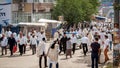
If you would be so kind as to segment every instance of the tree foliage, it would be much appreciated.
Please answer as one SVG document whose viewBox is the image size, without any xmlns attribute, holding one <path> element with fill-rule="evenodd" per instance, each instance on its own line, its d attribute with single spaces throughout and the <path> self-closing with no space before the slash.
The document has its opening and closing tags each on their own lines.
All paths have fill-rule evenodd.
<svg viewBox="0 0 120 68">
<path fill-rule="evenodd" d="M 57 0 L 57 2 L 56 7 L 55 5 L 52 13 L 53 20 L 54 19 L 56 19 L 57 21 L 59 15 L 60 16 L 64 16 L 64 20 L 67 21 L 69 24 L 73 23 L 71 24 L 80 22 L 85 21 L 90 21 L 90 19 L 91 15 L 97 12 L 97 8 L 99 5 L 98 0 Z"/>
</svg>

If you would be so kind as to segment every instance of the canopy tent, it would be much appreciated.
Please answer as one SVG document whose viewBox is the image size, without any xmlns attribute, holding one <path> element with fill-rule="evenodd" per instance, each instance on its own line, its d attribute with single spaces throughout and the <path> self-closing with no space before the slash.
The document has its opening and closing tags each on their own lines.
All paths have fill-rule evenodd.
<svg viewBox="0 0 120 68">
<path fill-rule="evenodd" d="M 55 20 L 43 19 L 39 19 L 39 21 L 37 22 L 44 23 L 56 23 L 61 24 L 63 22 Z"/>
<path fill-rule="evenodd" d="M 34 23 L 24 22 L 20 22 L 18 25 L 31 26 L 46 26 L 46 24 L 44 23 Z"/>
</svg>

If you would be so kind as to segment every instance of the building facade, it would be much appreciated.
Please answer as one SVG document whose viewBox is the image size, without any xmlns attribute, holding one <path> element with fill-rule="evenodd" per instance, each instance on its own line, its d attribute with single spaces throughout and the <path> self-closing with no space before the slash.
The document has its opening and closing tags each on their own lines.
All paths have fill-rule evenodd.
<svg viewBox="0 0 120 68">
<path fill-rule="evenodd" d="M 13 1 L 12 8 L 12 23 L 16 23 L 16 24 L 20 22 L 39 22 L 37 21 L 41 18 L 51 19 L 51 12 L 53 8 L 55 0 L 13 0 L 12 3 Z"/>
</svg>

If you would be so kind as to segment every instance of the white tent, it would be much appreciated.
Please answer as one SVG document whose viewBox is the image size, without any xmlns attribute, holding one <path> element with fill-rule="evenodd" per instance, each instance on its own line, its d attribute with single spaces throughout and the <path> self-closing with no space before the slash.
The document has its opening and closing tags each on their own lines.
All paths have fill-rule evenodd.
<svg viewBox="0 0 120 68">
<path fill-rule="evenodd" d="M 39 19 L 39 21 L 37 22 L 44 23 L 59 23 L 59 24 L 63 22 L 55 20 L 43 19 Z"/>
</svg>

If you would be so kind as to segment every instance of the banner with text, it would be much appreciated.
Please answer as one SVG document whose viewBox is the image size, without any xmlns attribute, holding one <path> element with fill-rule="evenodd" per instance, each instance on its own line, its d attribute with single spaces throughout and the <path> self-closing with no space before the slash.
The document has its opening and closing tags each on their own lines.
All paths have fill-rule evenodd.
<svg viewBox="0 0 120 68">
<path fill-rule="evenodd" d="M 12 19 L 12 14 L 11 5 L 12 1 L 10 0 L 0 0 L 0 23 L 2 26 L 6 26 L 10 24 Z"/>
</svg>

